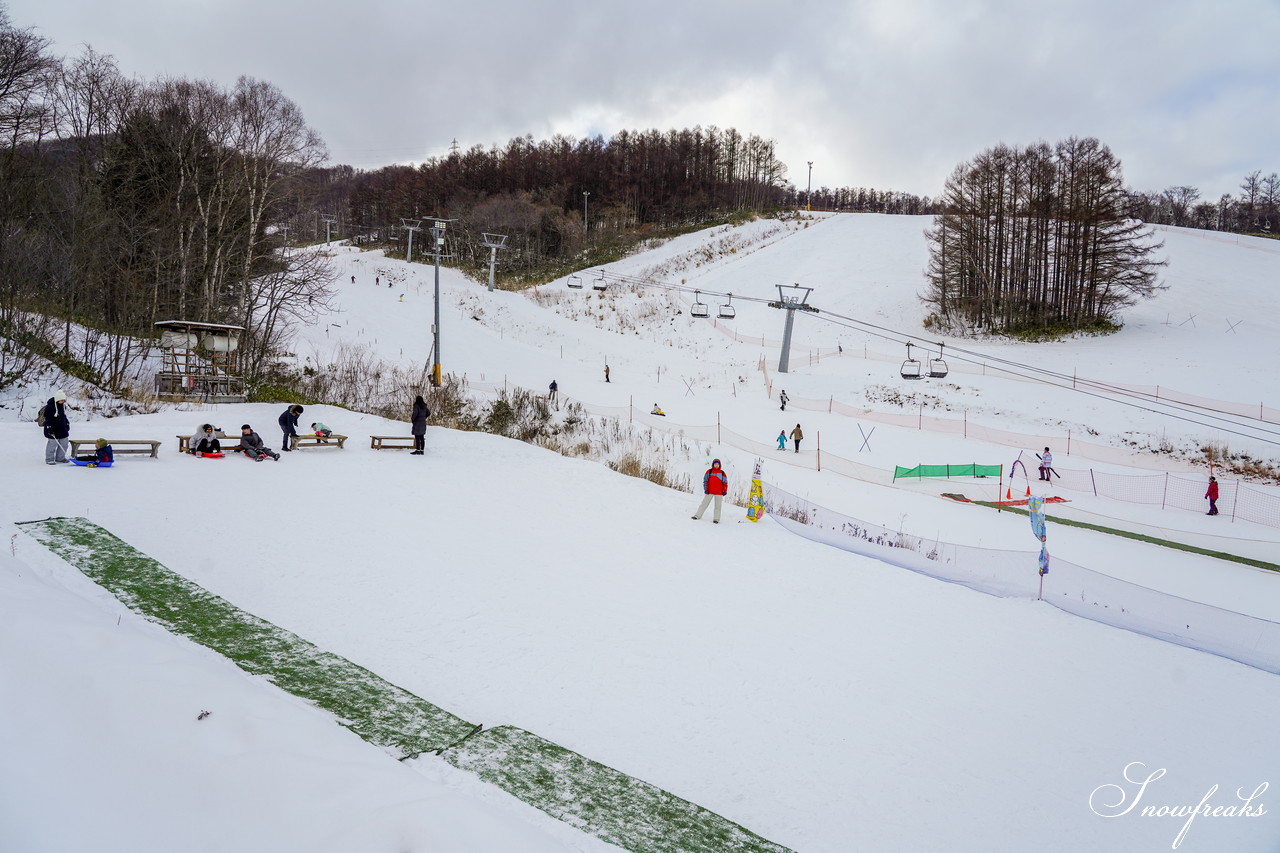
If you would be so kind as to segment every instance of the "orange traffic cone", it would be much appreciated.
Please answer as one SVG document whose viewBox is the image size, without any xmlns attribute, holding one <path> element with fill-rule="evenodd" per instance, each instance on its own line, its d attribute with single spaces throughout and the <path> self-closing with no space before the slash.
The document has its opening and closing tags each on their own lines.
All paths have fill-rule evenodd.
<svg viewBox="0 0 1280 853">
<path fill-rule="evenodd" d="M 1029 484 L 1026 489 L 1026 491 L 1025 496 L 1029 498 L 1031 496 L 1031 492 L 1029 486 Z"/>
<path fill-rule="evenodd" d="M 1011 500 L 1011 489 L 1007 488 L 1006 493 L 1006 500 Z"/>
</svg>

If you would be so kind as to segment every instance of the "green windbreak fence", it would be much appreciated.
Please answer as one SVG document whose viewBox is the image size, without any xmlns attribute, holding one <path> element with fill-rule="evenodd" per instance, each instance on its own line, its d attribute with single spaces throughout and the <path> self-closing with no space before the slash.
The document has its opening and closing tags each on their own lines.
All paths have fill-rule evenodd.
<svg viewBox="0 0 1280 853">
<path fill-rule="evenodd" d="M 1002 465 L 981 465 L 974 463 L 955 465 L 950 464 L 940 465 L 918 465 L 913 468 L 895 467 L 894 479 L 910 477 L 999 477 L 1002 473 Z"/>
</svg>

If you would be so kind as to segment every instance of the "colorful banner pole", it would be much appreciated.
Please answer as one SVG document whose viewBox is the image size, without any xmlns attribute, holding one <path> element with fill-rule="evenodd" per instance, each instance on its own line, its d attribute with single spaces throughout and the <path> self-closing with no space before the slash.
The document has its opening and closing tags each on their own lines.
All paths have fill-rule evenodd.
<svg viewBox="0 0 1280 853">
<path fill-rule="evenodd" d="M 763 516 L 765 512 L 763 488 L 762 483 L 762 458 L 755 461 L 747 512 L 747 519 L 753 522 L 758 522 Z"/>
<path fill-rule="evenodd" d="M 1048 573 L 1050 558 L 1047 548 L 1047 526 L 1044 511 L 1044 497 L 1037 495 L 1028 498 L 1028 512 L 1033 532 L 1041 542 L 1041 548 L 1038 560 L 1040 580 L 1038 600 L 1042 600 L 1043 592 L 1044 576 Z"/>
</svg>

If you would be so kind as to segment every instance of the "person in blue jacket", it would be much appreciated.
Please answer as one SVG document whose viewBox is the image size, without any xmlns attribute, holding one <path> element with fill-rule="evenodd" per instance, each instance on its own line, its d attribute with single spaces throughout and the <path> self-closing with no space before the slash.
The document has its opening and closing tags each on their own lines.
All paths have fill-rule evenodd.
<svg viewBox="0 0 1280 853">
<path fill-rule="evenodd" d="M 297 428 L 298 420 L 304 409 L 301 405 L 291 405 L 279 416 L 278 421 L 283 433 L 283 451 L 291 451 L 291 437 L 298 435 Z"/>
<path fill-rule="evenodd" d="M 88 467 L 96 467 L 102 465 L 109 465 L 113 463 L 113 449 L 109 443 L 103 438 L 98 438 L 95 443 L 95 453 L 91 456 L 86 455 L 75 457 L 80 461 L 88 463 Z"/>
</svg>

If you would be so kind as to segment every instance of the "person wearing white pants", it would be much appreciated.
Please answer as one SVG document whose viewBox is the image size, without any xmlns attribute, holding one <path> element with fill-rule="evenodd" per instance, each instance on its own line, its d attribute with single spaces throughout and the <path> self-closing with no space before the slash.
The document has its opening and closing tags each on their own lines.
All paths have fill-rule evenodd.
<svg viewBox="0 0 1280 853">
<path fill-rule="evenodd" d="M 727 493 L 727 476 L 723 470 L 720 459 L 714 459 L 710 468 L 704 475 L 704 497 L 694 515 L 692 516 L 693 520 L 699 520 L 714 499 L 713 523 L 719 523 L 721 515 L 722 504 L 724 497 Z"/>
</svg>

